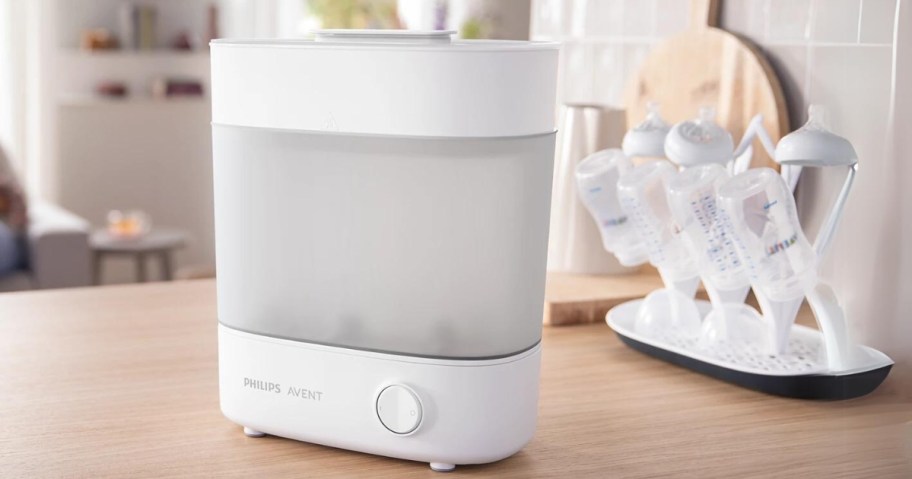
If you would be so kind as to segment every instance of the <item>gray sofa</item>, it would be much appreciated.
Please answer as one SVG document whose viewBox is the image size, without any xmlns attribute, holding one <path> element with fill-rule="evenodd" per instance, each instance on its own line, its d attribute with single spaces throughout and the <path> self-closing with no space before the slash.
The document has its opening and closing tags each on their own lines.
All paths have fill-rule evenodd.
<svg viewBox="0 0 912 479">
<path fill-rule="evenodd" d="M 48 203 L 32 202 L 29 208 L 29 224 L 27 230 L 27 239 L 29 251 L 29 269 L 0 278 L 0 292 L 85 286 L 92 284 L 92 272 L 91 253 L 89 242 L 90 225 L 83 219 L 57 206 Z"/>
</svg>

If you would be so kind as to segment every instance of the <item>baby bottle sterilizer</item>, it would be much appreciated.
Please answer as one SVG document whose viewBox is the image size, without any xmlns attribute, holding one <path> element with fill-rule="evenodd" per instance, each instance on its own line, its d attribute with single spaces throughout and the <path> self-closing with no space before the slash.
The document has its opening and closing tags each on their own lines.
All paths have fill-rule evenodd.
<svg viewBox="0 0 912 479">
<path fill-rule="evenodd" d="M 324 30 L 309 40 L 216 40 L 211 43 L 214 183 L 218 290 L 220 403 L 224 415 L 253 437 L 266 434 L 386 456 L 428 462 L 436 470 L 500 460 L 518 452 L 533 436 L 537 412 L 541 332 L 554 141 L 554 118 L 558 45 L 550 43 L 454 40 L 451 32 Z"/>
</svg>

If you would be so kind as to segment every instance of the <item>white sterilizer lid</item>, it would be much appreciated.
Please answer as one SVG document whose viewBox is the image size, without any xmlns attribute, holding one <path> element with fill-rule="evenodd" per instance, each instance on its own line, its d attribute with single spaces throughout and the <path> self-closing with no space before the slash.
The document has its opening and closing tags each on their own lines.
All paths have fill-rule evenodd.
<svg viewBox="0 0 912 479">
<path fill-rule="evenodd" d="M 317 30 L 313 39 L 277 40 L 242 40 L 220 39 L 211 41 L 213 120 L 214 124 L 328 132 L 433 137 L 509 137 L 551 133 L 554 129 L 556 78 L 559 45 L 555 43 L 487 40 L 454 40 L 448 31 L 363 30 Z"/>
</svg>

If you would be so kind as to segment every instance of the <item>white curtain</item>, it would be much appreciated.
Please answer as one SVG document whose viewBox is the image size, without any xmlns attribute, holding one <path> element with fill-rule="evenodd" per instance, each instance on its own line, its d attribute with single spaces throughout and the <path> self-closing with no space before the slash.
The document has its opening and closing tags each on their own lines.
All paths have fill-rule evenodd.
<svg viewBox="0 0 912 479">
<path fill-rule="evenodd" d="M 0 143 L 10 158 L 30 196 L 54 200 L 56 179 L 53 165 L 56 154 L 55 132 L 56 128 L 53 81 L 56 39 L 54 26 L 56 21 L 54 13 L 55 4 L 54 0 L 0 0 Z"/>
<path fill-rule="evenodd" d="M 16 170 L 22 174 L 24 169 L 23 157 L 25 148 L 25 96 L 24 92 L 25 76 L 24 49 L 17 47 L 25 42 L 25 34 L 22 23 L 16 21 L 24 7 L 23 3 L 15 0 L 0 0 L 0 145 L 6 152 Z"/>
<path fill-rule="evenodd" d="M 866 254 L 853 253 L 845 256 L 846 260 L 860 271 L 864 266 L 858 264 L 870 258 L 875 272 L 873 281 L 864 285 L 857 301 L 848 303 L 848 312 L 864 319 L 861 329 L 861 340 L 890 354 L 897 364 L 892 373 L 894 386 L 908 397 L 912 397 L 912 319 L 908 316 L 912 308 L 912 189 L 908 186 L 912 178 L 912 139 L 909 134 L 912 117 L 912 1 L 902 0 L 897 3 L 893 59 L 892 105 L 890 114 L 888 152 L 884 160 L 872 159 L 869 167 L 860 159 L 860 170 L 881 168 L 887 173 L 881 176 L 887 180 L 874 191 L 861 192 L 869 206 L 865 214 L 879 217 L 879 228 L 871 231 L 853 231 L 866 245 Z"/>
</svg>

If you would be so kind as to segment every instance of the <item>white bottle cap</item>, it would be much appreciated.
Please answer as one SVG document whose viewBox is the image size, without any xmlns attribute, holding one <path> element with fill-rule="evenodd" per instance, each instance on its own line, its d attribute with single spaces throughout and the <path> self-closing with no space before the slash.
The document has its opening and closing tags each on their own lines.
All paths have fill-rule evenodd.
<svg viewBox="0 0 912 479">
<path fill-rule="evenodd" d="M 733 158 L 734 145 L 731 134 L 725 130 L 714 121 L 715 111 L 712 107 L 702 107 L 697 118 L 679 123 L 673 126 L 665 139 L 664 150 L 667 157 L 672 161 L 680 166 L 685 167 L 711 163 L 726 164 Z"/>
<path fill-rule="evenodd" d="M 825 119 L 825 109 L 819 105 L 811 105 L 808 110 L 809 118 L 806 124 L 799 129 L 782 138 L 775 149 L 775 158 L 778 163 L 785 165 L 814 166 L 849 166 L 857 163 L 857 153 L 848 140 L 831 132 L 827 127 Z"/>
<path fill-rule="evenodd" d="M 646 157 L 665 158 L 664 148 L 665 140 L 670 128 L 669 124 L 662 119 L 659 113 L 658 103 L 650 102 L 646 105 L 648 110 L 645 120 L 625 134 L 622 144 L 623 151 L 629 158 L 638 157 Z"/>
</svg>

